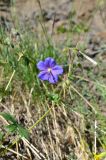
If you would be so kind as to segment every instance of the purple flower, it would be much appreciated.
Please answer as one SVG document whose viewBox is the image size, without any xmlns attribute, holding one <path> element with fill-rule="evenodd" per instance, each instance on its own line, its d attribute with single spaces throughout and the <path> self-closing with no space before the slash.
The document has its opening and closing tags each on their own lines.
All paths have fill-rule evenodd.
<svg viewBox="0 0 106 160">
<path fill-rule="evenodd" d="M 40 71 L 39 75 L 38 73 L 38 78 L 42 79 L 40 80 L 45 80 L 49 81 L 49 82 L 54 84 L 55 83 L 58 81 L 58 76 L 62 74 L 63 74 L 63 68 L 59 65 L 57 65 L 54 59 L 50 57 L 47 58 L 43 61 L 39 61 L 37 65 L 37 67 Z"/>
</svg>

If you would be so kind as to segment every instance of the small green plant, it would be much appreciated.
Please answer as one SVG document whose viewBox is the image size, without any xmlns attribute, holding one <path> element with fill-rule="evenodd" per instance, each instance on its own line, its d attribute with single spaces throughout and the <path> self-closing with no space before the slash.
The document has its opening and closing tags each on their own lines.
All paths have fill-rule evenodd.
<svg viewBox="0 0 106 160">
<path fill-rule="evenodd" d="M 104 80 L 104 76 L 100 76 L 100 70 L 97 75 L 93 71 L 95 67 L 99 68 L 98 63 L 84 53 L 87 46 L 84 42 L 82 46 L 80 43 L 76 46 L 71 43 L 69 38 L 69 45 L 64 43 L 63 47 L 58 44 L 54 45 L 47 33 L 45 26 L 41 23 L 44 36 L 40 38 L 40 33 L 36 33 L 28 30 L 28 26 L 22 30 L 19 28 L 13 30 L 9 33 L 0 28 L 0 81 L 0 106 L 6 110 L 10 110 L 11 106 L 14 108 L 14 115 L 18 114 L 16 109 L 15 111 L 15 105 L 22 113 L 26 114 L 24 119 L 28 122 L 24 128 L 23 123 L 19 123 L 13 115 L 4 112 L 0 113 L 0 116 L 3 121 L 0 134 L 0 156 L 4 158 L 10 152 L 18 158 L 21 157 L 27 159 L 34 157 L 36 159 L 62 159 L 75 160 L 80 159 L 85 160 L 96 160 L 105 157 L 106 143 L 106 119 L 101 110 L 105 106 L 106 96 L 106 86 L 102 84 L 101 79 Z M 88 32 L 89 28 L 85 23 L 74 23 L 71 21 L 68 29 L 63 26 L 58 27 L 57 31 L 59 34 L 64 33 L 71 34 L 72 40 L 74 35 L 83 33 Z M 85 68 L 86 61 L 90 64 Z M 39 0 L 37 0 L 41 9 L 42 11 L 41 5 Z M 76 14 L 74 12 L 72 16 Z"/>
<path fill-rule="evenodd" d="M 21 138 L 24 137 L 28 139 L 29 138 L 29 134 L 28 130 L 23 127 L 22 125 L 17 122 L 13 116 L 7 113 L 0 113 L 0 114 L 8 123 L 8 125 L 4 126 L 7 131 L 11 134 L 14 134 L 15 133 L 21 137 Z"/>
</svg>

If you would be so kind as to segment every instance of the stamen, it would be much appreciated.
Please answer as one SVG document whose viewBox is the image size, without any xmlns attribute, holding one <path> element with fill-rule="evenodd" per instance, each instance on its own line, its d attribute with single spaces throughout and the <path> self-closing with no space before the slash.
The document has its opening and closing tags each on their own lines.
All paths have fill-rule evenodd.
<svg viewBox="0 0 106 160">
<path fill-rule="evenodd" d="M 48 68 L 48 72 L 51 72 L 51 68 Z"/>
</svg>

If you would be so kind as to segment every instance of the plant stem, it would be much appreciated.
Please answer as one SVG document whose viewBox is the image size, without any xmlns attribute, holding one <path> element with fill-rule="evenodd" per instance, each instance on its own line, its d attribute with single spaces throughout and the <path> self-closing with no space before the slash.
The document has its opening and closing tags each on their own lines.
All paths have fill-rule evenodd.
<svg viewBox="0 0 106 160">
<path fill-rule="evenodd" d="M 40 116 L 40 119 L 35 122 L 28 130 L 30 131 L 40 122 L 46 117 L 51 110 L 53 108 L 49 108 L 41 118 Z"/>
</svg>

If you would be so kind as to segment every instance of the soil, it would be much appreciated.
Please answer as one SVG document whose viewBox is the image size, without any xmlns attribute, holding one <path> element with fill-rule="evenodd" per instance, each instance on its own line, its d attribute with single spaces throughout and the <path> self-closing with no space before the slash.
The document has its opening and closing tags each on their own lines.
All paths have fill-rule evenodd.
<svg viewBox="0 0 106 160">
<path fill-rule="evenodd" d="M 97 0 L 80 0 L 82 1 L 74 0 L 46 0 L 42 0 L 41 3 L 43 18 L 45 22 L 45 26 L 47 27 L 48 33 L 52 34 L 52 30 L 54 29 L 53 36 L 55 42 L 63 41 L 62 42 L 66 41 L 67 37 L 67 34 L 65 33 L 58 34 L 57 30 L 58 30 L 59 26 L 61 29 L 61 26 L 67 29 L 69 24 L 69 17 L 71 17 L 72 23 L 77 24 L 81 22 L 85 23 L 89 28 L 89 32 L 86 33 L 88 34 L 80 34 L 80 37 L 76 35 L 74 39 L 75 43 L 79 40 L 84 41 L 89 39 L 85 38 L 90 36 L 95 38 L 94 39 L 98 41 L 98 39 L 105 41 L 106 39 L 106 5 L 101 5 L 101 3 L 100 2 L 100 7 L 98 7 L 97 2 Z M 15 0 L 13 5 L 11 5 L 9 1 L 5 0 L 5 1 L 0 0 L 0 11 L 1 23 L 3 23 L 9 28 L 13 27 L 12 25 L 11 18 L 16 17 L 19 21 L 22 26 L 28 25 L 36 31 L 37 29 L 37 32 L 39 28 L 41 28 L 38 24 L 38 19 L 41 15 L 41 12 L 39 4 L 37 0 L 30 0 L 32 1 L 26 0 Z M 76 16 L 72 16 L 74 11 Z M 53 27 L 52 29 L 53 25 L 54 23 L 54 28 Z"/>
</svg>

